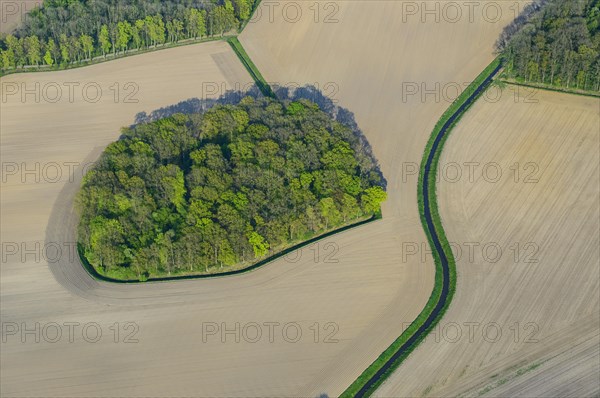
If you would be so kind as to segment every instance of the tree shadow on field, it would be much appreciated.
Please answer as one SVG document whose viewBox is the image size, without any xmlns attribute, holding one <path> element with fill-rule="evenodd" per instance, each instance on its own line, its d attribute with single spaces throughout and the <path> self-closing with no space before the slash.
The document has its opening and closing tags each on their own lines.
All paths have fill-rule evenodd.
<svg viewBox="0 0 600 398">
<path fill-rule="evenodd" d="M 354 148 L 358 154 L 372 162 L 372 169 L 381 179 L 383 188 L 386 189 L 387 183 L 381 171 L 377 160 L 374 156 L 371 145 L 358 125 L 353 112 L 336 104 L 314 85 L 307 85 L 300 87 L 286 87 L 273 85 L 272 89 L 278 100 L 285 103 L 302 99 L 311 101 L 318 105 L 321 110 L 326 113 L 333 119 L 350 128 L 354 135 L 358 140 L 358 145 Z M 256 85 L 254 85 L 246 91 L 228 91 L 216 99 L 208 98 L 191 98 L 172 105 L 157 109 L 149 113 L 143 112 L 137 113 L 131 128 L 139 124 L 152 122 L 179 113 L 186 114 L 203 113 L 216 105 L 235 105 L 243 98 L 249 96 L 256 99 L 264 97 Z"/>
<path fill-rule="evenodd" d="M 174 105 L 171 105 L 154 110 L 148 114 L 145 112 L 140 112 L 135 116 L 134 123 L 130 126 L 133 127 L 139 124 L 152 122 L 179 113 L 185 114 L 204 113 L 209 109 L 216 105 L 232 105 L 236 104 L 243 98 L 247 96 L 255 98 L 263 97 L 255 85 L 246 92 L 229 90 L 225 93 L 216 99 L 210 98 L 191 98 L 180 102 Z"/>
<path fill-rule="evenodd" d="M 72 172 L 73 179 L 62 188 L 53 206 L 45 233 L 45 247 L 53 247 L 58 244 L 62 248 L 69 248 L 68 255 L 62 255 L 55 261 L 49 261 L 48 266 L 56 281 L 74 295 L 95 300 L 102 297 L 110 302 L 118 303 L 122 300 L 121 291 L 113 290 L 109 292 L 103 288 L 101 282 L 93 278 L 81 262 L 77 250 L 77 226 L 79 222 L 79 216 L 75 210 L 75 198 L 80 186 L 82 178 L 101 155 L 105 147 L 94 147 L 83 162 Z M 383 189 L 387 184 L 373 155 L 371 147 L 355 120 L 352 112 L 337 105 L 314 86 L 306 86 L 294 89 L 273 86 L 278 99 L 284 103 L 304 99 L 314 102 L 326 113 L 335 120 L 349 127 L 356 138 L 353 147 L 362 160 L 360 164 L 379 176 Z M 228 104 L 236 104 L 247 95 L 256 99 L 264 97 L 255 85 L 246 92 L 230 91 L 216 99 L 206 99 L 192 98 L 173 105 L 154 110 L 149 114 L 143 112 L 136 114 L 134 125 L 150 122 L 179 113 L 188 114 L 205 112 L 215 105 Z M 328 398 L 327 394 L 321 394 L 318 398 Z M 157 296 L 157 300 L 164 300 Z M 116 295 L 112 296 L 113 291 Z"/>
</svg>

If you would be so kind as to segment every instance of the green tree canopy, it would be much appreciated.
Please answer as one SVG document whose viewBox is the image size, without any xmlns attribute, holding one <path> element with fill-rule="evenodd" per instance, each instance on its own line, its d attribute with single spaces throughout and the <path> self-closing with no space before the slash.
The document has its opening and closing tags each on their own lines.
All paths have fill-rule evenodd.
<svg viewBox="0 0 600 398">
<path fill-rule="evenodd" d="M 561 87 L 595 91 L 600 91 L 600 0 L 549 0 L 536 12 L 531 13 L 528 18 L 521 18 L 526 21 L 520 24 L 514 23 L 505 29 L 498 43 L 506 61 L 505 74 L 520 81 L 548 84 Z"/>
<path fill-rule="evenodd" d="M 78 198 L 80 213 L 79 242 L 87 259 L 99 272 L 136 279 L 188 272 L 215 272 L 225 267 L 249 264 L 267 255 L 270 250 L 279 251 L 298 241 L 379 212 L 380 203 L 386 198 L 384 183 L 374 160 L 365 154 L 364 142 L 347 127 L 334 120 L 310 101 L 282 102 L 266 98 L 256 99 L 247 96 L 236 105 L 218 105 L 201 114 L 184 115 L 180 114 L 124 129 L 122 138 L 108 146 L 93 169 L 86 174 Z"/>
<path fill-rule="evenodd" d="M 58 64 L 64 65 L 91 59 L 97 56 L 111 53 L 115 56 L 128 50 L 146 48 L 171 43 L 175 43 L 185 38 L 203 38 L 209 35 L 222 35 L 238 28 L 249 18 L 255 2 L 251 0 L 172 0 L 168 1 L 152 0 L 122 0 L 116 1 L 92 0 L 49 1 L 29 11 L 19 28 L 7 35 L 0 35 L 0 68 L 7 69 L 29 65 L 36 66 L 43 62 L 47 65 Z"/>
</svg>

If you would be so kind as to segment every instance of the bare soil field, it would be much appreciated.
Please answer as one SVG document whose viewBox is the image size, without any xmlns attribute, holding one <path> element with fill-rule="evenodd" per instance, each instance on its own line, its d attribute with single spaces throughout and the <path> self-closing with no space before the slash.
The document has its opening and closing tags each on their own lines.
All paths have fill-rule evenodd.
<svg viewBox="0 0 600 398">
<path fill-rule="evenodd" d="M 268 396 L 338 394 L 352 381 L 353 372 L 343 370 L 356 362 L 365 364 L 380 348 L 380 342 L 395 338 L 399 319 L 412 319 L 420 308 L 405 304 L 427 289 L 427 268 L 400 266 L 392 254 L 397 242 L 384 239 L 400 226 L 397 220 L 377 222 L 327 239 L 251 273 L 226 278 L 137 285 L 110 284 L 91 280 L 75 256 L 73 199 L 84 172 L 108 143 L 118 138 L 120 126 L 131 124 L 137 112 L 152 110 L 203 94 L 203 82 L 214 93 L 214 83 L 231 88 L 251 80 L 226 42 L 217 42 L 171 49 L 63 72 L 10 75 L 2 79 L 1 153 L 3 165 L 1 230 L 3 246 L 0 284 L 3 331 L 1 388 L 3 396 Z M 55 103 L 57 84 L 62 95 Z M 22 98 L 23 89 L 33 91 Z M 96 101 L 98 87 L 103 92 Z"/>
<path fill-rule="evenodd" d="M 508 86 L 499 98 L 494 87 L 470 109 L 451 133 L 440 160 L 441 171 L 438 186 L 440 212 L 449 241 L 454 243 L 457 268 L 457 283 L 455 297 L 439 328 L 420 346 L 377 392 L 378 396 L 596 396 L 600 390 L 600 314 L 599 265 L 600 183 L 599 179 L 600 99 Z"/>
<path fill-rule="evenodd" d="M 39 6 L 43 3 L 43 0 L 20 0 L 16 1 L 6 0 L 0 0 L 0 33 L 8 33 L 12 31 L 17 27 L 25 20 L 27 12 L 28 12 Z"/>
<path fill-rule="evenodd" d="M 246 85 L 251 79 L 226 42 L 214 42 L 155 52 L 68 71 L 9 75 L 2 78 L 1 129 L 2 182 L 1 204 L 2 265 L 0 269 L 0 315 L 3 329 L 0 384 L 3 396 L 264 396 L 339 394 L 356 374 L 344 368 L 358 362 L 365 366 L 384 341 L 392 340 L 397 332 L 398 317 L 411 320 L 420 308 L 405 304 L 429 288 L 430 271 L 419 264 L 399 266 L 392 254 L 397 243 L 384 238 L 400 227 L 398 220 L 382 221 L 327 239 L 251 273 L 219 279 L 137 285 L 109 284 L 92 280 L 76 257 L 73 200 L 84 173 L 108 143 L 118 138 L 120 127 L 132 123 L 137 112 L 148 112 L 192 97 L 217 96 L 226 89 Z"/>
<path fill-rule="evenodd" d="M 150 53 L 70 71 L 7 76 L 1 80 L 6 100 L 1 103 L 2 162 L 11 168 L 3 171 L 1 232 L 4 245 L 0 285 L 1 317 L 4 324 L 33 329 L 39 324 L 40 343 L 35 343 L 35 334 L 5 333 L 1 362 L 2 396 L 315 396 L 323 392 L 336 397 L 378 356 L 420 312 L 432 289 L 434 268 L 430 258 L 406 257 L 404 242 L 426 241 L 418 217 L 416 194 L 418 162 L 434 123 L 450 103 L 441 87 L 456 87 L 474 78 L 492 59 L 493 44 L 502 27 L 515 16 L 507 4 L 501 4 L 503 14 L 495 23 L 478 16 L 451 21 L 407 15 L 406 4 L 414 2 L 333 2 L 337 23 L 321 23 L 333 10 L 321 8 L 317 24 L 304 3 L 302 19 L 293 24 L 281 18 L 263 19 L 249 25 L 240 39 L 268 82 L 320 84 L 341 106 L 351 109 L 372 145 L 388 182 L 389 197 L 382 220 L 347 232 L 253 272 L 228 278 L 130 286 L 94 282 L 70 256 L 74 239 L 72 201 L 86 164 L 95 160 L 106 144 L 117 138 L 119 127 L 133 122 L 133 115 L 202 95 L 203 83 L 214 82 L 231 88 L 251 80 L 226 43 L 208 43 Z M 38 81 L 44 99 L 36 102 L 33 93 L 22 98 L 7 91 L 26 83 L 29 90 Z M 70 343 L 66 322 L 81 323 Z M 424 85 L 437 88 L 438 95 L 422 97 Z M 52 323 L 59 324 L 63 337 L 53 344 L 55 333 Z M 60 85 L 62 97 L 53 104 L 55 84 Z M 136 342 L 124 342 L 136 326 Z M 89 333 L 82 333 L 81 327 L 95 322 Z M 79 83 L 69 100 L 71 82 Z M 99 100 L 95 101 L 98 86 L 103 90 Z M 55 254 L 57 244 L 62 250 L 60 257 Z M 98 328 L 103 336 L 94 342 Z"/>
<path fill-rule="evenodd" d="M 269 11 L 265 5 L 239 38 L 250 56 L 268 82 L 290 87 L 307 84 L 319 86 L 340 105 L 351 110 L 370 143 L 388 181 L 388 199 L 383 208 L 384 222 L 396 224 L 391 234 L 378 236 L 377 243 L 389 242 L 390 251 L 380 252 L 366 266 L 374 266 L 385 257 L 393 258 L 399 267 L 420 268 L 423 275 L 412 280 L 418 293 L 406 297 L 399 288 L 398 294 L 406 298 L 388 323 L 395 329 L 384 335 L 371 337 L 375 350 L 362 356 L 361 360 L 343 368 L 356 377 L 386 348 L 414 318 L 425 303 L 432 289 L 434 266 L 419 218 L 417 203 L 417 176 L 424 147 L 435 124 L 461 90 L 493 60 L 493 45 L 503 27 L 514 18 L 513 2 L 483 2 L 470 14 L 466 6 L 459 5 L 461 18 L 450 18 L 449 2 L 430 2 L 427 7 L 435 12 L 427 14 L 423 2 L 401 1 L 353 1 L 335 3 L 336 7 L 325 9 L 325 3 L 318 3 L 319 15 L 312 2 L 284 2 Z M 372 229 L 365 229 L 363 244 L 367 247 L 375 241 L 368 235 Z M 482 13 L 482 8 L 489 11 L 498 6 L 497 18 Z M 402 390 L 398 396 L 410 396 Z"/>
</svg>

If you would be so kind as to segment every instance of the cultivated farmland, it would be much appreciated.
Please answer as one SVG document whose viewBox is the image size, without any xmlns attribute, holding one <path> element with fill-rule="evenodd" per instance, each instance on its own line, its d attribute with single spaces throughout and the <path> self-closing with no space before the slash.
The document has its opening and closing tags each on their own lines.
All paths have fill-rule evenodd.
<svg viewBox="0 0 600 398">
<path fill-rule="evenodd" d="M 441 158 L 438 191 L 441 217 L 449 240 L 455 244 L 457 271 L 456 295 L 442 323 L 377 392 L 377 396 L 457 396 L 592 396 L 599 391 L 599 256 L 599 153 L 600 99 L 508 86 L 499 98 L 497 88 L 493 88 L 470 109 L 451 134 Z M 469 176 L 467 167 L 470 163 L 473 169 Z"/>
<path fill-rule="evenodd" d="M 426 297 L 432 270 L 419 265 L 399 267 L 395 257 L 384 255 L 398 244 L 387 239 L 399 225 L 398 220 L 377 222 L 328 239 L 249 274 L 217 279 L 140 285 L 120 285 L 93 281 L 73 254 L 77 218 L 71 207 L 85 168 L 95 161 L 107 144 L 118 138 L 120 127 L 132 123 L 137 112 L 148 111 L 197 96 L 214 91 L 214 83 L 230 88 L 246 85 L 251 79 L 226 42 L 214 42 L 171 49 L 62 72 L 8 75 L 0 80 L 6 89 L 40 87 L 39 103 L 31 93 L 22 100 L 20 92 L 8 95 L 2 106 L 2 160 L 7 168 L 3 170 L 1 223 L 3 246 L 1 289 L 1 321 L 34 329 L 57 323 L 64 334 L 57 344 L 47 343 L 45 336 L 28 335 L 24 343 L 20 332 L 9 336 L 2 347 L 2 392 L 11 396 L 166 396 L 199 394 L 210 396 L 256 396 L 315 395 L 325 391 L 339 394 L 354 378 L 354 372 L 340 372 L 340 362 L 357 369 L 368 364 L 369 357 L 395 337 L 402 319 L 413 319 L 421 308 L 406 304 L 414 297 Z M 80 325 L 74 342 L 70 344 L 65 322 L 99 325 L 103 338 L 94 344 L 84 340 Z M 123 330 L 127 321 L 139 326 L 135 344 L 122 343 L 134 329 Z M 69 100 L 68 82 L 80 83 L 74 89 L 72 104 Z M 114 322 L 120 325 L 119 343 L 114 343 Z M 61 87 L 63 97 L 54 103 L 56 83 Z M 95 103 L 95 84 L 104 92 Z M 255 324 L 260 325 L 261 336 L 257 339 Z M 116 82 L 121 92 L 115 102 Z M 235 332 L 222 335 L 224 328 Z"/>
<path fill-rule="evenodd" d="M 76 334 L 73 344 L 65 338 L 58 344 L 49 343 L 47 334 L 37 344 L 33 336 L 9 335 L 2 348 L 2 393 L 12 396 L 296 396 L 339 395 L 383 351 L 420 312 L 433 287 L 434 269 L 430 255 L 408 254 L 406 243 L 426 243 L 417 208 L 417 175 L 424 146 L 436 122 L 456 93 L 493 59 L 493 44 L 504 25 L 515 17 L 514 2 L 483 2 L 481 6 L 495 7 L 497 15 L 462 8 L 460 19 L 448 14 L 447 2 L 439 2 L 438 16 L 425 13 L 409 1 L 364 1 L 317 3 L 283 2 L 270 20 L 265 3 L 239 39 L 265 79 L 285 85 L 316 84 L 338 104 L 351 110 L 370 142 L 388 181 L 389 198 L 383 209 L 384 219 L 327 239 L 251 273 L 226 278 L 139 285 L 115 285 L 92 280 L 71 251 L 77 219 L 71 208 L 86 163 L 95 161 L 106 144 L 117 139 L 119 127 L 132 123 L 136 113 L 170 105 L 192 97 L 216 96 L 228 88 L 245 85 L 252 80 L 226 42 L 205 43 L 136 56 L 79 69 L 53 73 L 13 75 L 3 78 L 2 127 L 2 160 L 10 169 L 3 169 L 2 196 L 2 228 L 3 254 L 1 290 L 2 321 L 28 328 L 66 322 L 97 323 L 105 337 L 95 344 Z M 394 395 L 412 395 L 411 390 L 427 395 L 442 376 L 429 371 L 383 387 L 394 389 Z M 489 297 L 464 288 L 459 279 L 456 300 L 464 300 L 460 308 L 489 308 Z M 40 82 L 42 98 L 10 91 L 22 87 L 30 88 Z M 287 3 L 302 9 L 297 20 L 282 12 Z M 137 326 L 134 344 L 124 343 L 131 321 Z M 580 302 L 577 310 L 587 315 L 598 302 Z M 442 217 L 457 217 L 455 208 L 445 206 L 442 192 Z M 470 229 L 464 222 L 449 230 L 449 237 Z M 519 391 L 518 378 L 503 383 L 507 391 Z M 61 86 L 63 96 L 54 102 L 55 83 Z M 59 259 L 51 249 L 57 245 L 64 249 Z M 535 376 L 544 369 L 542 364 L 527 373 Z M 420 357 L 420 364 L 430 364 L 433 356 Z M 580 353 L 566 353 L 585 361 L 591 359 Z M 77 82 L 71 103 L 69 82 Z M 96 103 L 94 93 L 99 85 L 103 93 Z M 114 335 L 115 322 L 122 334 Z"/>
<path fill-rule="evenodd" d="M 376 222 L 319 243 L 249 274 L 217 279 L 140 285 L 119 285 L 93 281 L 73 254 L 77 218 L 71 207 L 85 168 L 98 157 L 105 145 L 119 137 L 119 127 L 132 123 L 137 112 L 148 111 L 203 94 L 203 83 L 231 88 L 248 83 L 251 79 L 226 42 L 216 42 L 170 49 L 61 72 L 10 75 L 2 78 L 4 96 L 1 131 L 3 171 L 1 224 L 4 256 L 1 271 L 1 313 L 4 324 L 41 331 L 36 335 L 8 334 L 2 348 L 2 393 L 12 396 L 166 396 L 199 394 L 210 396 L 268 396 L 339 394 L 385 345 L 396 337 L 402 321 L 414 319 L 431 288 L 433 268 L 414 263 L 399 265 L 393 254 L 400 238 L 412 239 L 410 230 L 397 232 L 404 222 L 398 218 Z M 57 323 L 63 336 L 53 345 L 56 335 L 45 333 Z M 79 323 L 72 343 L 69 337 L 68 322 Z M 82 325 L 92 325 L 92 336 L 82 336 Z M 34 92 L 20 97 L 22 87 Z M 259 324 L 261 336 L 257 341 L 255 324 Z M 98 326 L 103 337 L 94 342 Z M 132 332 L 134 343 L 123 343 Z M 97 86 L 103 93 L 95 102 Z M 246 335 L 236 338 L 236 328 Z M 58 84 L 62 97 L 55 97 Z M 235 332 L 223 335 L 224 328 Z M 120 333 L 115 337 L 115 322 Z"/>
<path fill-rule="evenodd" d="M 301 18 L 295 23 L 281 15 L 286 3 L 273 13 L 272 23 L 268 19 L 269 11 L 263 5 L 260 21 L 249 24 L 239 39 L 267 81 L 285 86 L 312 84 L 318 85 L 341 105 L 353 111 L 358 122 L 371 144 L 388 182 L 388 200 L 383 206 L 384 222 L 394 222 L 393 233 L 378 238 L 390 242 L 390 250 L 373 259 L 370 265 L 387 256 L 394 258 L 399 267 L 419 267 L 427 278 L 413 280 L 418 292 L 408 298 L 399 290 L 399 296 L 406 297 L 398 309 L 396 331 L 376 343 L 377 349 L 367 355 L 360 365 L 343 363 L 343 369 L 357 377 L 406 327 L 417 313 L 409 310 L 423 307 L 432 289 L 434 266 L 430 254 L 421 261 L 422 250 L 417 256 L 407 256 L 409 243 L 427 242 L 419 218 L 417 202 L 417 174 L 425 145 L 436 122 L 461 89 L 474 78 L 494 59 L 493 45 L 502 27 L 514 17 L 510 2 L 488 2 L 502 7 L 501 16 L 495 23 L 475 13 L 471 22 L 463 8 L 464 18 L 452 22 L 441 15 L 424 17 L 419 8 L 413 16 L 407 9 L 415 2 L 341 2 L 335 16 L 336 22 L 324 23 L 325 10 L 321 9 L 320 19 L 316 20 L 312 3 L 302 4 Z M 364 239 L 365 248 L 373 241 Z M 435 2 L 442 9 L 446 2 Z"/>
</svg>

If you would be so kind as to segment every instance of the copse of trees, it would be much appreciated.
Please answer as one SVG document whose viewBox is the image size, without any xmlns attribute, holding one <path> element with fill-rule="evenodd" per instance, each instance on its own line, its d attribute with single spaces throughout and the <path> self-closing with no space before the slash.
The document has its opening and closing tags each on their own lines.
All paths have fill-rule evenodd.
<svg viewBox="0 0 600 398">
<path fill-rule="evenodd" d="M 563 88 L 596 91 L 600 91 L 600 0 L 539 0 L 527 9 L 517 21 L 506 28 L 497 44 L 506 61 L 505 74 L 520 81 L 546 84 Z"/>
<path fill-rule="evenodd" d="M 92 170 L 85 176 L 77 201 L 81 216 L 79 227 L 79 243 L 84 256 L 99 273 L 117 278 L 144 280 L 149 277 L 188 273 L 212 273 L 247 265 L 301 241 L 335 228 L 377 214 L 386 197 L 384 181 L 375 161 L 361 139 L 348 127 L 334 120 L 308 100 L 278 102 L 274 99 L 245 97 L 236 105 L 217 105 L 204 113 L 178 114 L 156 121 L 124 129 L 122 138 L 108 146 Z"/>
<path fill-rule="evenodd" d="M 5 70 L 27 66 L 54 65 L 66 65 L 90 60 L 95 57 L 121 54 L 129 50 L 140 50 L 170 43 L 176 43 L 184 39 L 199 39 L 211 36 L 221 36 L 237 28 L 250 17 L 255 0 L 178 0 L 170 1 L 148 0 L 50 0 L 28 13 L 21 27 L 13 33 L 0 38 L 0 68 Z"/>
</svg>

